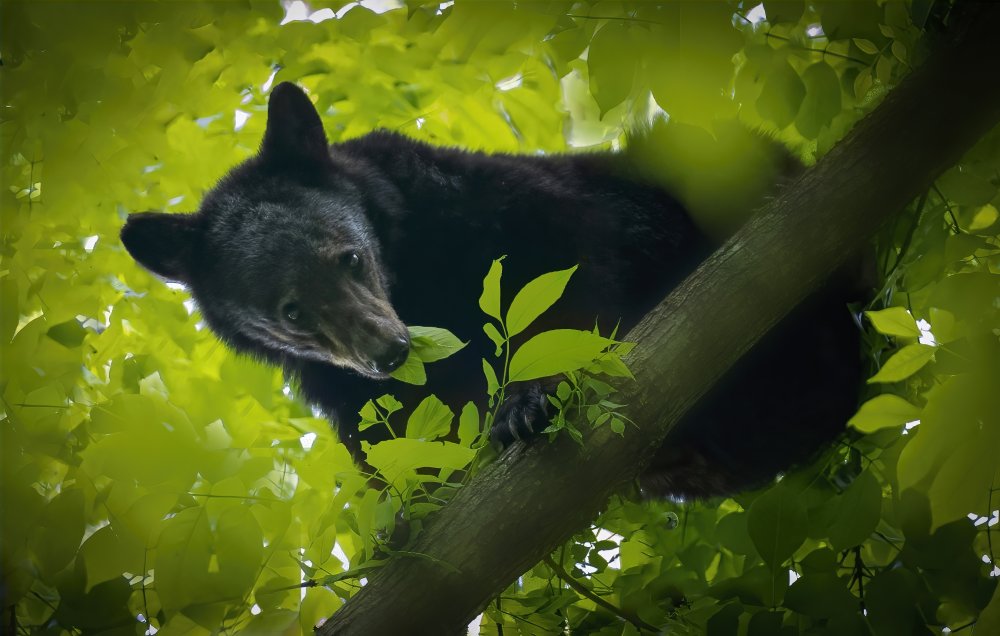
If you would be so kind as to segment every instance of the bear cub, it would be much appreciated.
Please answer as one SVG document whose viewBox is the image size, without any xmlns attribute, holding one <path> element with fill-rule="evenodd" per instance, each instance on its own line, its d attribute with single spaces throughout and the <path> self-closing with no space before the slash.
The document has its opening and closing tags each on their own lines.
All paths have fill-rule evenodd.
<svg viewBox="0 0 1000 636">
<path fill-rule="evenodd" d="M 523 337 L 551 328 L 592 328 L 596 319 L 606 334 L 619 322 L 623 335 L 709 254 L 714 245 L 672 193 L 640 176 L 628 151 L 536 156 L 489 154 L 436 147 L 384 130 L 330 146 L 314 106 L 298 86 L 282 82 L 270 95 L 266 130 L 259 153 L 228 172 L 192 214 L 132 213 L 120 234 L 125 247 L 140 264 L 165 279 L 186 284 L 212 330 L 231 348 L 283 367 L 305 397 L 335 423 L 341 440 L 359 458 L 361 439 L 378 442 L 381 426 L 358 432 L 358 411 L 366 401 L 389 391 L 411 407 L 429 390 L 454 408 L 471 399 L 482 402 L 481 358 L 491 359 L 493 347 L 480 333 L 483 319 L 475 302 L 491 260 L 505 254 L 504 285 L 516 290 L 541 273 L 580 265 L 563 297 Z M 830 284 L 772 329 L 679 423 L 640 480 L 647 494 L 689 497 L 715 496 L 761 484 L 794 462 L 804 460 L 839 433 L 854 410 L 861 369 L 858 331 L 845 305 L 852 297 Z M 388 376 L 406 360 L 410 340 L 405 324 L 444 327 L 471 345 L 431 367 L 427 387 L 408 386 Z M 546 427 L 548 418 L 544 384 L 533 382 L 515 388 L 501 407 L 491 436 L 505 443 Z"/>
</svg>

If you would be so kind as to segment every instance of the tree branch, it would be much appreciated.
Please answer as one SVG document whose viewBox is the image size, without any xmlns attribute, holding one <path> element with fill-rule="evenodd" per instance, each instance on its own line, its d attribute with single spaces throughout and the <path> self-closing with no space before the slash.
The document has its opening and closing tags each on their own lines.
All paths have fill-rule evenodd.
<svg viewBox="0 0 1000 636">
<path fill-rule="evenodd" d="M 834 149 L 705 262 L 627 336 L 640 343 L 629 360 L 637 380 L 625 389 L 631 417 L 643 426 L 620 437 L 604 426 L 591 433 L 582 449 L 564 435 L 554 442 L 519 443 L 482 471 L 429 521 L 412 550 L 456 566 L 456 573 L 428 559 L 398 558 L 384 567 L 319 630 L 319 634 L 459 633 L 507 585 L 598 514 L 613 490 L 636 475 L 682 415 L 754 342 L 813 289 L 892 214 L 908 203 L 1000 120 L 1000 83 L 996 79 L 1000 50 L 994 40 L 1000 6 L 985 3 L 966 6 L 975 16 L 966 28 L 900 85 Z"/>
</svg>

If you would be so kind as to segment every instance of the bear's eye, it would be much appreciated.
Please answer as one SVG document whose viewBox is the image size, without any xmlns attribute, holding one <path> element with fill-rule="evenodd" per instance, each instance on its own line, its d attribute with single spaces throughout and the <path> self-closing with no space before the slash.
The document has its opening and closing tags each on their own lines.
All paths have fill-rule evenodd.
<svg viewBox="0 0 1000 636">
<path fill-rule="evenodd" d="M 342 265 L 351 271 L 354 272 L 360 271 L 361 263 L 360 255 L 356 252 L 350 252 L 341 257 Z"/>
<path fill-rule="evenodd" d="M 294 302 L 288 302 L 282 306 L 280 311 L 283 318 L 292 323 L 299 323 L 302 319 L 302 313 L 298 304 Z"/>
</svg>

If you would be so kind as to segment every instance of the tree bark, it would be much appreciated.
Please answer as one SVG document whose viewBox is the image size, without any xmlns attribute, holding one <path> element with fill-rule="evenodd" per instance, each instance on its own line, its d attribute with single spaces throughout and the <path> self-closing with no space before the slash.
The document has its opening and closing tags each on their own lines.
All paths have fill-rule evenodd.
<svg viewBox="0 0 1000 636">
<path fill-rule="evenodd" d="M 966 5 L 974 19 L 901 84 L 838 145 L 707 260 L 626 337 L 639 343 L 628 361 L 637 379 L 625 388 L 630 417 L 640 424 L 640 430 L 629 428 L 622 438 L 603 426 L 588 437 L 582 448 L 563 435 L 553 443 L 518 443 L 482 471 L 427 523 L 411 551 L 431 558 L 397 558 L 385 566 L 319 630 L 319 634 L 462 633 L 469 622 L 512 581 L 595 517 L 618 486 L 637 475 L 680 417 L 753 343 L 875 232 L 888 217 L 903 207 L 1000 121 L 1000 48 L 993 39 L 1000 20 L 1000 4 Z"/>
</svg>

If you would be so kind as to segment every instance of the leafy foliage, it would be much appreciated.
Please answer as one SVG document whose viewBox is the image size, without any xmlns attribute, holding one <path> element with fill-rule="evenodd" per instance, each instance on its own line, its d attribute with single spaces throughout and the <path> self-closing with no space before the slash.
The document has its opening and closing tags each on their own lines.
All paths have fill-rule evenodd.
<svg viewBox="0 0 1000 636">
<path fill-rule="evenodd" d="M 456 416 L 430 397 L 418 406 L 405 436 L 371 447 L 368 460 L 390 486 L 373 490 L 322 421 L 291 395 L 277 371 L 229 354 L 202 326 L 185 292 L 164 286 L 135 266 L 116 239 L 128 211 L 189 209 L 224 169 L 254 152 L 262 134 L 267 91 L 273 81 L 296 80 L 310 90 L 334 142 L 383 126 L 435 142 L 509 152 L 618 146 L 624 129 L 663 108 L 684 139 L 715 142 L 676 144 L 670 161 L 686 167 L 685 194 L 695 211 L 733 207 L 757 168 L 724 128 L 732 118 L 775 135 L 809 161 L 824 153 L 922 58 L 948 8 L 943 2 L 583 3 L 407 3 L 392 12 L 333 1 L 333 20 L 287 22 L 276 0 L 239 3 L 2 3 L 3 77 L 0 303 L 3 539 L 4 623 L 27 632 L 304 633 L 337 609 L 385 558 L 421 558 L 385 544 L 401 509 L 415 526 L 460 484 L 461 470 L 485 450 L 478 435 L 491 416 L 468 404 L 458 417 L 457 438 L 440 439 Z M 1000 299 L 1000 136 L 994 132 L 901 214 L 877 241 L 885 287 L 866 311 L 872 381 L 846 442 L 769 488 L 714 502 L 640 502 L 615 498 L 600 519 L 514 583 L 482 616 L 481 631 L 513 633 L 635 633 L 642 625 L 665 626 L 678 633 L 772 633 L 883 634 L 968 627 L 989 635 L 1000 622 L 994 537 L 998 522 Z M 520 291 L 504 319 L 500 311 L 501 264 L 496 262 L 479 301 L 499 356 L 482 364 L 494 409 L 510 380 L 572 370 L 554 397 L 562 412 L 549 429 L 575 431 L 578 415 L 628 435 L 626 413 L 596 374 L 628 375 L 616 357 L 628 350 L 597 334 L 551 332 L 512 349 L 510 340 L 557 298 L 573 272 L 551 272 Z M 435 331 L 414 334 L 425 363 L 460 344 Z M 372 425 L 391 426 L 399 404 L 385 396 L 360 415 Z"/>
</svg>

